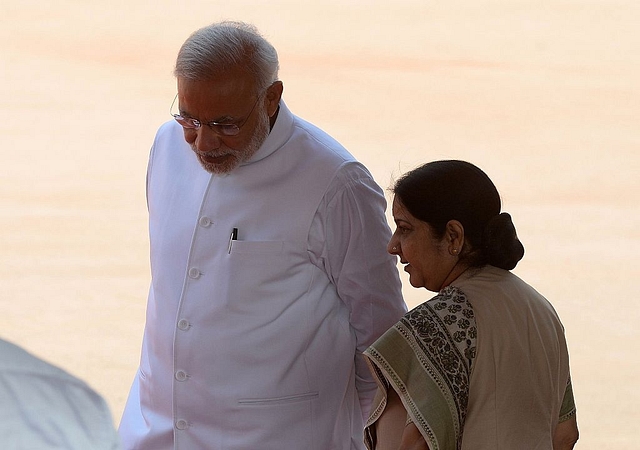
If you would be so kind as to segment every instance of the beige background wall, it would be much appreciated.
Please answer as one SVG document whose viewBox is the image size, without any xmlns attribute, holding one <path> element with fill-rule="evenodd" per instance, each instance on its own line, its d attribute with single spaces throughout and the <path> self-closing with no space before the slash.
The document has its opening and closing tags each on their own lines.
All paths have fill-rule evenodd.
<svg viewBox="0 0 640 450">
<path fill-rule="evenodd" d="M 564 321 L 569 341 L 582 437 L 577 449 L 637 449 L 634 429 L 640 419 L 639 340 L 640 305 L 635 287 L 640 274 L 640 126 L 640 4 L 635 0 L 572 0 L 320 1 L 19 1 L 0 0 L 0 290 L 1 294 L 0 335 L 61 366 L 89 382 L 108 399 L 117 422 L 138 362 L 149 273 L 144 190 L 146 160 L 156 127 L 165 120 L 176 88 L 171 72 L 176 50 L 191 31 L 217 19 L 232 18 L 255 22 L 280 51 L 286 102 L 295 112 L 329 131 L 370 167 L 378 182 L 386 188 L 395 176 L 427 160 L 446 158 L 468 159 L 485 169 L 496 183 L 526 247 L 527 255 L 515 271 L 551 299 Z M 432 296 L 409 286 L 404 273 L 406 301 L 412 306 Z"/>
</svg>

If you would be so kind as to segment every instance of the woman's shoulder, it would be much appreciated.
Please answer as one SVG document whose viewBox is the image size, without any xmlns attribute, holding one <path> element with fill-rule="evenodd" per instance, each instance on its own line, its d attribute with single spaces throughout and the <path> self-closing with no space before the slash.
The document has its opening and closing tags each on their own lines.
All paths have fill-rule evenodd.
<svg viewBox="0 0 640 450">
<path fill-rule="evenodd" d="M 485 266 L 466 278 L 454 281 L 455 287 L 462 291 L 473 306 L 477 317 L 480 321 L 519 311 L 523 314 L 528 314 L 535 310 L 537 314 L 556 316 L 555 310 L 549 301 L 533 287 L 512 272 L 490 266 Z"/>
<path fill-rule="evenodd" d="M 476 339 L 477 331 L 474 309 L 463 290 L 456 286 L 449 286 L 440 291 L 436 296 L 408 312 L 403 319 L 406 325 L 415 330 L 422 330 L 432 334 L 439 330 L 448 334 L 457 342 L 462 342 L 470 338 Z"/>
<path fill-rule="evenodd" d="M 477 293 L 486 291 L 505 290 L 503 289 L 530 290 L 534 290 L 529 284 L 510 271 L 488 265 L 482 267 L 469 269 L 465 273 L 452 283 L 452 286 L 456 287 L 466 294 L 472 302 Z"/>
<path fill-rule="evenodd" d="M 463 309 L 473 309 L 464 291 L 461 287 L 452 285 L 444 288 L 436 295 L 430 299 L 422 303 L 405 313 L 403 320 L 408 320 L 415 319 L 421 316 L 430 316 L 435 315 L 440 316 L 445 315 L 450 312 L 457 312 Z"/>
<path fill-rule="evenodd" d="M 455 286 L 450 286 L 445 288 L 434 297 L 410 311 L 404 317 L 396 326 L 396 334 L 409 342 L 415 342 L 414 351 L 422 352 L 426 358 L 448 373 L 465 373 L 467 377 L 471 371 L 476 354 L 476 343 L 478 333 L 475 314 L 472 304 L 468 300 L 463 290 Z"/>
</svg>

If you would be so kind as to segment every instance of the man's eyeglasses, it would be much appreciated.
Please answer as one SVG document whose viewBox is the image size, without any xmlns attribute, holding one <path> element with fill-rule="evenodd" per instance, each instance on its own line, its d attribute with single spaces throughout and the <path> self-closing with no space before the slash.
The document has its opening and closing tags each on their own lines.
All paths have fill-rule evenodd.
<svg viewBox="0 0 640 450">
<path fill-rule="evenodd" d="M 182 116 L 177 109 L 177 100 L 178 96 L 176 93 L 170 109 L 170 113 L 181 126 L 186 129 L 199 129 L 204 124 L 219 134 L 225 136 L 234 136 L 238 135 L 242 126 L 248 121 L 262 95 L 259 95 L 251 110 L 241 124 L 227 123 L 221 123 L 213 121 L 204 123 L 196 119 Z"/>
</svg>

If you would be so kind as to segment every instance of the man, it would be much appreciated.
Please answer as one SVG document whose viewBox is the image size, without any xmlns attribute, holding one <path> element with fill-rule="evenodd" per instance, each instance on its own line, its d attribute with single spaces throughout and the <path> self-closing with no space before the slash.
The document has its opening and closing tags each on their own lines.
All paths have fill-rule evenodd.
<svg viewBox="0 0 640 450">
<path fill-rule="evenodd" d="M 0 339 L 0 449 L 16 449 L 115 450 L 119 448 L 118 439 L 109 409 L 103 398 L 82 381 L 60 369 L 30 354 L 18 346 Z"/>
<path fill-rule="evenodd" d="M 367 170 L 325 132 L 293 115 L 281 99 L 283 84 L 278 79 L 277 51 L 250 25 L 225 21 L 196 31 L 182 46 L 175 65 L 178 93 L 173 105 L 175 121 L 165 124 L 158 132 L 151 153 L 147 179 L 152 275 L 141 361 L 121 422 L 120 433 L 125 449 L 159 450 L 170 449 L 317 449 L 363 449 L 363 427 L 376 387 L 360 353 L 405 312 L 395 262 L 384 250 L 391 233 L 384 218 L 385 198 Z"/>
</svg>

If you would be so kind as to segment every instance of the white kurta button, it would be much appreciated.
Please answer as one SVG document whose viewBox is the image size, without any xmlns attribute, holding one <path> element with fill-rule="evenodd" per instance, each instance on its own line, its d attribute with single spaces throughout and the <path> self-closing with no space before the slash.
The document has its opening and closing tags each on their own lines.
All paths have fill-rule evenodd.
<svg viewBox="0 0 640 450">
<path fill-rule="evenodd" d="M 191 268 L 190 268 L 188 273 L 190 278 L 196 279 L 200 277 L 201 273 L 197 268 L 193 267 Z"/>
<path fill-rule="evenodd" d="M 190 328 L 190 323 L 185 319 L 181 319 L 178 323 L 178 327 L 179 329 L 184 331 Z"/>
<path fill-rule="evenodd" d="M 183 420 L 178 420 L 175 425 L 177 429 L 182 430 L 184 430 L 189 427 L 187 421 Z"/>
<path fill-rule="evenodd" d="M 199 221 L 200 226 L 204 227 L 208 227 L 211 225 L 212 221 L 208 217 L 204 216 L 200 218 Z"/>
<path fill-rule="evenodd" d="M 176 380 L 181 381 L 186 381 L 188 377 L 186 373 L 187 372 L 181 371 L 183 370 L 178 370 L 175 375 Z"/>
</svg>

